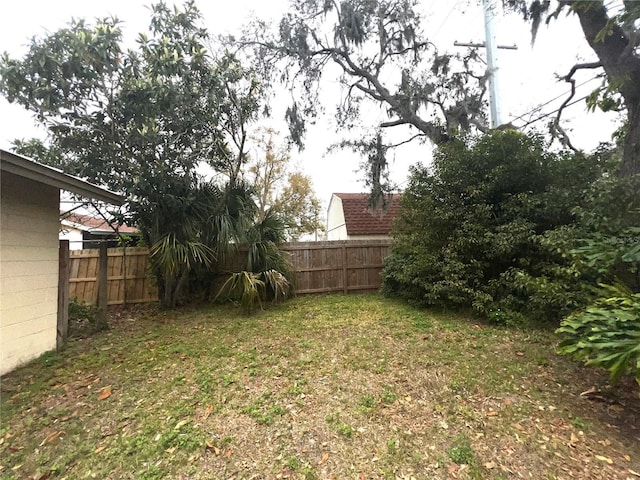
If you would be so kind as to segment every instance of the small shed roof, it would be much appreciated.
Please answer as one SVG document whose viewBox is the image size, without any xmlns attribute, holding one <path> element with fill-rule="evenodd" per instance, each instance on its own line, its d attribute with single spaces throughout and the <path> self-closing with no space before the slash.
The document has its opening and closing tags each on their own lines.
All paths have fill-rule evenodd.
<svg viewBox="0 0 640 480">
<path fill-rule="evenodd" d="M 29 158 L 0 148 L 0 171 L 7 172 L 67 191 L 77 194 L 83 197 L 91 198 L 116 205 L 121 205 L 126 201 L 123 196 L 83 180 L 75 176 L 69 175 L 58 169 L 37 162 Z"/>
<path fill-rule="evenodd" d="M 372 210 L 368 203 L 369 194 L 365 193 L 335 193 L 342 201 L 344 216 L 348 235 L 386 235 L 390 233 L 393 220 L 400 209 L 399 194 L 390 195 L 387 201 L 387 205 L 383 208 Z"/>
</svg>

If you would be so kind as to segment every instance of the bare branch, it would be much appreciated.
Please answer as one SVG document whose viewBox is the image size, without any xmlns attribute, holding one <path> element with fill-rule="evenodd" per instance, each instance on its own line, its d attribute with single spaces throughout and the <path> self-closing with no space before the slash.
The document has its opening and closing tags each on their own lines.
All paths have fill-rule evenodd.
<svg viewBox="0 0 640 480">
<path fill-rule="evenodd" d="M 411 142 L 417 138 L 423 138 L 427 136 L 423 133 L 418 133 L 407 139 L 398 143 L 392 144 L 388 144 L 386 147 L 389 149 L 398 147 L 404 144 L 410 143 Z"/>
<path fill-rule="evenodd" d="M 558 132 L 560 136 L 560 141 L 574 152 L 578 152 L 571 142 L 567 133 L 560 125 L 560 121 L 563 111 L 575 95 L 576 91 L 575 79 L 572 77 L 579 69 L 593 69 L 602 67 L 602 62 L 590 62 L 588 63 L 577 64 L 573 66 L 568 74 L 561 79 L 571 84 L 571 91 L 569 95 L 561 105 L 557 111 L 556 117 L 552 123 L 552 128 Z"/>
</svg>

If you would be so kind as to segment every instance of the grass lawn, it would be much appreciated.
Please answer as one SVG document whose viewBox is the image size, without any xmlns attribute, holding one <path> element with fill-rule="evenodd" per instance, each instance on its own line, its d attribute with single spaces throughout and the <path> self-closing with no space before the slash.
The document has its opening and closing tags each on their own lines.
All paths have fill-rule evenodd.
<svg viewBox="0 0 640 480">
<path fill-rule="evenodd" d="M 488 326 L 458 315 L 422 311 L 373 295 L 301 297 L 247 318 L 231 307 L 200 308 L 183 311 L 124 311 L 114 315 L 111 330 L 86 339 L 73 339 L 65 352 L 48 354 L 2 379 L 0 446 L 0 476 L 7 479 L 86 478 L 111 479 L 437 479 L 640 479 L 640 400 L 632 380 L 608 388 L 606 374 L 585 368 L 554 353 L 556 339 L 551 331 L 519 331 Z"/>
</svg>

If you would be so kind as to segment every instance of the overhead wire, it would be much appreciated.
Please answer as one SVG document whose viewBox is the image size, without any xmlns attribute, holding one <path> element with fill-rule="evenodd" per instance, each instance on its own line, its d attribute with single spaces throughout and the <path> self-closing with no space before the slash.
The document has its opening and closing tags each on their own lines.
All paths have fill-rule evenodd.
<svg viewBox="0 0 640 480">
<path fill-rule="evenodd" d="M 528 115 L 531 115 L 537 112 L 543 107 L 571 93 L 570 91 L 566 91 L 541 104 L 538 105 L 524 113 L 516 117 L 514 117 L 510 120 L 511 122 L 521 120 Z M 596 79 L 601 78 L 601 75 L 596 75 L 576 85 L 576 89 Z"/>
<path fill-rule="evenodd" d="M 458 6 L 460 4 L 461 0 L 457 0 L 446 16 L 445 18 L 433 35 L 432 38 L 435 39 L 435 38 L 442 29 L 447 22 L 449 18 Z"/>
<path fill-rule="evenodd" d="M 520 129 L 524 128 L 538 121 L 557 113 L 560 111 L 560 108 L 552 111 L 544 114 L 534 119 L 527 122 L 521 126 L 516 128 Z M 571 106 L 588 98 L 588 94 L 582 97 L 571 102 L 567 104 L 562 108 L 565 108 Z"/>
</svg>

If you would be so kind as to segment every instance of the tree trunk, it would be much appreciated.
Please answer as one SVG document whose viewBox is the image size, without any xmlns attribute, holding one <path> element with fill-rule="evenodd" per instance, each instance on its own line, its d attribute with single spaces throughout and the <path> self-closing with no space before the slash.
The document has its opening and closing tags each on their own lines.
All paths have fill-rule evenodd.
<svg viewBox="0 0 640 480">
<path fill-rule="evenodd" d="M 172 294 L 172 308 L 176 307 L 181 294 L 187 282 L 189 275 L 189 270 L 185 268 L 177 282 L 174 290 Z"/>
<path fill-rule="evenodd" d="M 636 113 L 632 118 L 629 114 L 627 131 L 625 136 L 622 161 L 619 172 L 620 176 L 626 177 L 638 174 L 640 174 L 640 114 Z M 640 112 L 640 105 L 635 108 L 635 112 Z"/>
<path fill-rule="evenodd" d="M 610 85 L 616 85 L 619 92 L 623 98 L 627 113 L 627 132 L 625 136 L 622 162 L 620 168 L 620 176 L 628 177 L 640 173 L 640 58 L 634 51 L 633 45 L 625 32 L 616 22 L 612 22 L 602 1 L 594 1 L 574 0 L 567 2 L 574 10 L 578 16 L 586 39 L 602 64 Z M 601 34 L 606 31 L 606 35 Z"/>
</svg>

